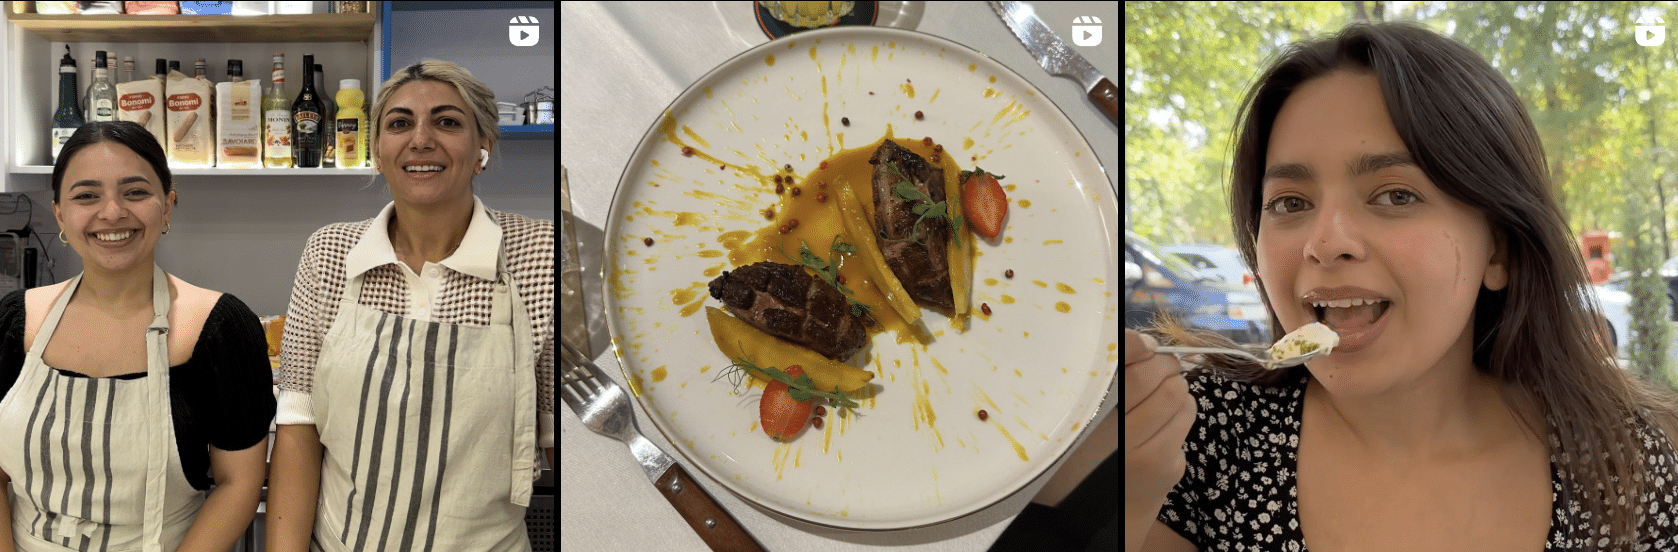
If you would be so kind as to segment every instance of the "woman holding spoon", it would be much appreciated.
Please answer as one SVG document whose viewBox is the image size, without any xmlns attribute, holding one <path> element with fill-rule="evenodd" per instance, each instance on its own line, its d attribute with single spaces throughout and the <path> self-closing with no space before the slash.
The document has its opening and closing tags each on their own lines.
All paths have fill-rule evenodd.
<svg viewBox="0 0 1678 552">
<path fill-rule="evenodd" d="M 1276 334 L 1321 322 L 1339 336 L 1335 350 L 1296 367 L 1272 371 L 1218 357 L 1180 376 L 1177 357 L 1155 351 L 1154 338 L 1127 331 L 1127 550 L 1432 550 L 1653 550 L 1678 548 L 1678 453 L 1678 397 L 1622 370 L 1599 335 L 1601 315 L 1589 297 L 1583 264 L 1549 178 L 1541 143 L 1521 100 L 1498 71 L 1471 49 L 1419 26 L 1356 24 L 1333 36 L 1293 47 L 1261 74 L 1238 120 L 1231 201 L 1237 244 L 1255 273 Z M 1230 345 L 1165 323 L 1158 334 L 1172 345 Z"/>
</svg>

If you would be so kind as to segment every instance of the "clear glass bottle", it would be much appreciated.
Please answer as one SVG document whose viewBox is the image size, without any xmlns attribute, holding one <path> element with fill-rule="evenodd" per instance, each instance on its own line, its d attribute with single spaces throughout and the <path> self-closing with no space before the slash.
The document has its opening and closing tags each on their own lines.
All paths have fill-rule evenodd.
<svg viewBox="0 0 1678 552">
<path fill-rule="evenodd" d="M 115 87 L 110 81 L 109 76 L 107 52 L 97 50 L 94 62 L 93 80 L 88 89 L 86 97 L 87 106 L 86 113 L 88 120 L 93 122 L 104 121 L 117 121 L 117 110 Z"/>
<path fill-rule="evenodd" d="M 278 53 L 273 56 L 272 85 L 268 93 L 263 97 L 264 123 L 264 166 L 270 168 L 290 168 L 293 164 L 291 147 L 292 133 L 292 120 L 290 102 L 284 90 L 284 53 Z"/>
</svg>

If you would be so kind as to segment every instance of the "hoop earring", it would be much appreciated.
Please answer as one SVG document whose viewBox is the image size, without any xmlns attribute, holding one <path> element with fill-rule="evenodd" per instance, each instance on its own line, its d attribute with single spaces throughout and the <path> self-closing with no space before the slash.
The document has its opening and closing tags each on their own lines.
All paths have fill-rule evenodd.
<svg viewBox="0 0 1678 552">
<path fill-rule="evenodd" d="M 62 229 L 58 234 L 58 240 L 62 243 L 68 244 L 68 241 Z"/>
</svg>

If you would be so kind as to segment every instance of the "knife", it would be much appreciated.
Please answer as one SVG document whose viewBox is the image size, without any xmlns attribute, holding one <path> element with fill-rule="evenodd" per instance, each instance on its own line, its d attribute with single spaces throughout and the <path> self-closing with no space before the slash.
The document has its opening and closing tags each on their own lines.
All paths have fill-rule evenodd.
<svg viewBox="0 0 1678 552">
<path fill-rule="evenodd" d="M 560 277 L 561 336 L 565 342 L 576 343 L 578 348 L 586 355 L 593 355 L 585 318 L 583 288 L 581 281 L 581 259 L 578 251 L 574 216 L 569 195 L 567 171 L 562 164 L 560 176 L 560 206 L 562 211 L 559 218 L 561 234 L 560 255 L 561 260 Z"/>
<path fill-rule="evenodd" d="M 1117 124 L 1118 99 L 1116 86 L 1101 74 L 1082 56 L 1072 50 L 1034 14 L 1034 10 L 1023 2 L 1005 2 L 991 1 L 992 8 L 1037 61 L 1049 74 L 1071 78 L 1080 82 L 1086 90 L 1087 96 L 1110 120 Z"/>
</svg>

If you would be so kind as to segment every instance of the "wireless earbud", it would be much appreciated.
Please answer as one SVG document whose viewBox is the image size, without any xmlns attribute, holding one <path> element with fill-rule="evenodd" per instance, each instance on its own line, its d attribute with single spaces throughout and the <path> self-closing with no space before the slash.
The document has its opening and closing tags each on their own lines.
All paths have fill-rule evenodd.
<svg viewBox="0 0 1678 552">
<path fill-rule="evenodd" d="M 480 165 L 482 169 L 487 169 L 487 163 L 489 154 L 487 149 L 480 149 Z"/>
</svg>

